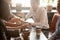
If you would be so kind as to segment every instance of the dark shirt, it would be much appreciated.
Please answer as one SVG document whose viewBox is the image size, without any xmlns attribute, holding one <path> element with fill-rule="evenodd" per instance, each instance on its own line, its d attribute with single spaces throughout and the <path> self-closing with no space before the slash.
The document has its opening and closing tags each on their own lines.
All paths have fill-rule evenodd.
<svg viewBox="0 0 60 40">
<path fill-rule="evenodd" d="M 4 24 L 0 18 L 0 40 L 7 40 L 6 38 L 5 31 L 6 33 L 6 28 Z"/>
</svg>

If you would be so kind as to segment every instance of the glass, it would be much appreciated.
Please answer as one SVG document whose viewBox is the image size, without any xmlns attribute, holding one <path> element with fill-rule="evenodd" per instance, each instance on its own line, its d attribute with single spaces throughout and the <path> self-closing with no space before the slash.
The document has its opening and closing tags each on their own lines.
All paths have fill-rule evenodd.
<svg viewBox="0 0 60 40">
<path fill-rule="evenodd" d="M 41 30 L 40 28 L 36 28 L 36 34 L 37 38 L 40 38 L 40 34 Z"/>
</svg>

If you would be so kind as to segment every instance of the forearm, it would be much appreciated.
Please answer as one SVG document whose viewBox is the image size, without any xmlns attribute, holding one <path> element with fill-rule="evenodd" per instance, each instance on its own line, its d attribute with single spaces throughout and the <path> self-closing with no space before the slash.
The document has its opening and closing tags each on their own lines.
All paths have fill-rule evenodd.
<svg viewBox="0 0 60 40">
<path fill-rule="evenodd" d="M 23 29 L 23 27 L 19 26 L 18 27 L 14 27 L 6 26 L 7 29 Z"/>
<path fill-rule="evenodd" d="M 13 23 L 8 22 L 4 22 L 6 26 L 15 27 L 19 26 L 18 25 Z"/>
<path fill-rule="evenodd" d="M 13 18 L 7 22 L 16 22 L 21 20 L 17 18 L 16 18 Z"/>
<path fill-rule="evenodd" d="M 49 25 L 47 25 L 40 23 L 31 23 L 32 26 L 38 26 L 42 29 L 48 29 L 49 27 Z"/>
<path fill-rule="evenodd" d="M 25 16 L 25 20 L 32 17 L 32 14 L 30 13 Z"/>
</svg>

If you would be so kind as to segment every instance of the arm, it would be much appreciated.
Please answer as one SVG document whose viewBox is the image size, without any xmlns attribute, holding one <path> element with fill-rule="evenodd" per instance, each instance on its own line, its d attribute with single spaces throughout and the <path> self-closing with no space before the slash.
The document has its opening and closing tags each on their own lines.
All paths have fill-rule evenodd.
<svg viewBox="0 0 60 40">
<path fill-rule="evenodd" d="M 10 18 L 12 19 L 7 22 L 14 22 L 12 23 L 19 21 L 23 21 L 19 19 L 21 18 Z"/>
<path fill-rule="evenodd" d="M 53 33 L 54 32 L 56 27 L 55 28 L 56 24 L 56 23 L 59 17 L 59 15 L 55 14 L 54 15 L 51 22 L 50 27 L 50 32 Z"/>
<path fill-rule="evenodd" d="M 19 24 L 14 24 L 9 22 L 5 22 L 6 28 L 9 29 L 22 29 L 26 28 L 26 26 L 18 25 Z"/>
<path fill-rule="evenodd" d="M 19 26 L 14 27 L 16 26 L 13 25 L 12 27 L 8 26 L 5 27 L 8 29 L 20 29 L 31 28 L 32 27 L 29 23 L 25 23 Z"/>
<path fill-rule="evenodd" d="M 9 15 L 10 20 L 7 21 L 10 22 L 15 22 L 21 19 L 15 17 L 18 17 L 16 16 L 15 15 L 11 13 L 10 17 Z"/>
<path fill-rule="evenodd" d="M 15 27 L 19 26 L 18 25 L 10 22 L 4 22 L 6 26 Z"/>
<path fill-rule="evenodd" d="M 44 8 L 43 7 L 41 13 L 42 11 L 42 19 L 41 17 L 42 20 L 41 21 L 44 26 L 43 27 L 43 28 L 48 29 L 49 29 L 48 18 L 47 14 L 47 10 Z"/>
<path fill-rule="evenodd" d="M 35 23 L 29 23 L 33 26 L 38 26 L 42 29 L 48 29 L 49 27 L 49 25 L 46 25 L 39 22 Z"/>
<path fill-rule="evenodd" d="M 29 23 L 24 23 L 20 25 L 19 24 L 15 24 L 10 22 L 6 22 L 5 20 L 4 24 L 5 22 L 6 28 L 11 29 L 19 29 L 30 28 L 31 27 Z"/>
<path fill-rule="evenodd" d="M 19 25 L 21 25 L 25 22 L 19 18 L 13 18 L 10 20 L 6 22 L 15 23 Z"/>
<path fill-rule="evenodd" d="M 25 20 L 32 17 L 32 10 L 30 8 L 30 12 L 25 16 Z"/>
</svg>

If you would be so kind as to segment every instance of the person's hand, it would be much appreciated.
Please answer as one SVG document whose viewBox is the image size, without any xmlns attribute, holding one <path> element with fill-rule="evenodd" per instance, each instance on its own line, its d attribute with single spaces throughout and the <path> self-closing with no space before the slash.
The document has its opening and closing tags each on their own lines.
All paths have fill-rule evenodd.
<svg viewBox="0 0 60 40">
<path fill-rule="evenodd" d="M 31 29 L 33 27 L 28 23 L 24 23 L 26 24 L 22 24 L 21 27 L 23 28 L 27 28 Z"/>
<path fill-rule="evenodd" d="M 19 25 L 23 24 L 25 22 L 19 19 L 21 18 L 12 18 L 12 19 L 7 22 L 10 22 L 15 23 Z"/>
<path fill-rule="evenodd" d="M 27 24 L 23 24 L 28 28 L 31 28 L 33 26 L 29 23 L 25 23 Z"/>
<path fill-rule="evenodd" d="M 9 20 L 9 22 L 16 22 L 21 20 L 18 18 L 11 18 L 13 19 Z"/>
</svg>

